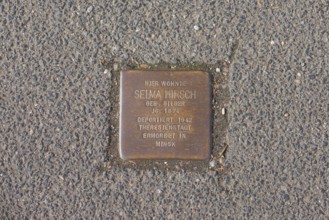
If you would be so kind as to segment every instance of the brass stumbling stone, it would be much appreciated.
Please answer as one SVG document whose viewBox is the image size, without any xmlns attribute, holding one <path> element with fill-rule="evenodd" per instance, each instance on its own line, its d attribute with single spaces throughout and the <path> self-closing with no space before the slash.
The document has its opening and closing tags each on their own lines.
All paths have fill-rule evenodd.
<svg viewBox="0 0 329 220">
<path fill-rule="evenodd" d="M 141 159 L 148 160 L 205 160 L 209 158 L 211 142 L 211 90 L 209 74 L 202 71 L 149 70 L 129 70 L 121 72 L 120 97 L 120 125 L 119 150 L 121 158 L 127 160 L 137 160 Z"/>
</svg>

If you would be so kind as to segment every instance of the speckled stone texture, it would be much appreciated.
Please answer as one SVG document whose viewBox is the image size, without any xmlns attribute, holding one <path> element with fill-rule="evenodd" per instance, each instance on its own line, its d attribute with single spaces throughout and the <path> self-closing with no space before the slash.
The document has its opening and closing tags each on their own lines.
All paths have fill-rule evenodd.
<svg viewBox="0 0 329 220">
<path fill-rule="evenodd" d="M 329 4 L 328 0 L 298 1 L 269 1 L 265 0 L 249 1 L 222 0 L 216 1 L 200 0 L 162 1 L 38 1 L 0 0 L 0 219 L 230 219 L 329 219 L 329 148 L 328 144 L 329 132 L 329 56 Z M 132 62 L 147 63 L 215 63 L 225 60 L 230 63 L 230 103 L 227 111 L 230 123 L 227 139 L 229 144 L 225 163 L 231 167 L 231 172 L 219 175 L 212 171 L 201 173 L 194 172 L 126 169 L 115 167 L 106 173 L 99 169 L 106 160 L 110 137 L 111 123 L 109 117 L 114 100 L 109 92 L 112 85 L 113 69 L 106 71 L 101 61 L 124 63 Z"/>
</svg>

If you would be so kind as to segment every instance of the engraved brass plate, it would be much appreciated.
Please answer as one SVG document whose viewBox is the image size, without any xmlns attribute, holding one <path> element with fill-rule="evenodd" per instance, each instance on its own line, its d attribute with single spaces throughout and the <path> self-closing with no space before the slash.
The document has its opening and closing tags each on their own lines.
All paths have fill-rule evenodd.
<svg viewBox="0 0 329 220">
<path fill-rule="evenodd" d="M 144 159 L 157 159 L 198 160 L 204 160 L 209 159 L 211 139 L 211 102 L 210 81 L 208 73 L 200 71 L 186 71 L 160 70 L 156 71 L 148 70 L 130 70 L 121 72 L 120 99 L 120 131 L 119 150 L 121 158 L 129 160 Z"/>
</svg>

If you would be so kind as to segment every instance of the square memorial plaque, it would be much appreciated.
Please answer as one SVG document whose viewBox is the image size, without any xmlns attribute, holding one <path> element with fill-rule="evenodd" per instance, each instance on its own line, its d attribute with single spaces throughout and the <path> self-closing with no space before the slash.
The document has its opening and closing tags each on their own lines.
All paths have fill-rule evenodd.
<svg viewBox="0 0 329 220">
<path fill-rule="evenodd" d="M 209 74 L 201 71 L 145 70 L 129 70 L 121 72 L 120 99 L 120 125 L 119 150 L 121 158 L 129 160 L 146 159 L 162 159 L 167 160 L 171 159 L 182 160 L 205 160 L 209 158 L 211 141 L 211 100 L 210 81 Z"/>
</svg>

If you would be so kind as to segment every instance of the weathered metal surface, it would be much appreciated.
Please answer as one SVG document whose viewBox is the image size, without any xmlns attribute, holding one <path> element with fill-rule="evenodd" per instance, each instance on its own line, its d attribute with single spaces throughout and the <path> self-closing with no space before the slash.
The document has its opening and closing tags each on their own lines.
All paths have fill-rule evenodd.
<svg viewBox="0 0 329 220">
<path fill-rule="evenodd" d="M 175 71 L 129 70 L 121 72 L 120 99 L 120 131 L 119 150 L 121 158 L 129 160 L 146 159 L 162 159 L 166 160 L 170 159 L 187 160 L 204 160 L 209 158 L 210 147 L 211 143 L 211 95 L 209 74 L 201 71 Z"/>
</svg>

